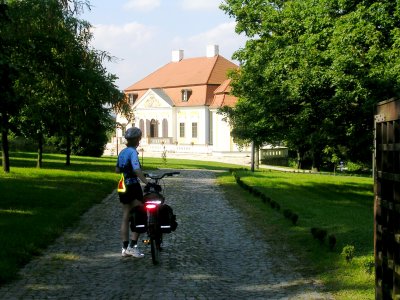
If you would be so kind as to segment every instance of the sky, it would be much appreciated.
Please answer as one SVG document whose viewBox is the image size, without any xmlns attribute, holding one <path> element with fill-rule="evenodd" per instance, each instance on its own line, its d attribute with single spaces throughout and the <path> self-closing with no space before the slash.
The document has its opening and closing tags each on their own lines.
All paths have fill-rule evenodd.
<svg viewBox="0 0 400 300">
<path fill-rule="evenodd" d="M 232 58 L 233 53 L 244 46 L 246 38 L 242 35 L 238 35 L 235 31 L 235 20 L 218 8 L 222 0 L 90 0 L 91 10 L 86 9 L 79 17 L 89 22 L 93 27 L 93 35 L 92 46 L 96 49 L 106 51 L 115 58 L 113 62 L 104 64 L 109 73 L 115 74 L 118 78 L 116 85 L 121 90 L 125 89 L 171 61 L 171 54 L 173 50 L 184 50 L 184 58 L 201 57 L 206 55 L 206 45 L 218 45 L 220 55 L 236 63 Z"/>
</svg>

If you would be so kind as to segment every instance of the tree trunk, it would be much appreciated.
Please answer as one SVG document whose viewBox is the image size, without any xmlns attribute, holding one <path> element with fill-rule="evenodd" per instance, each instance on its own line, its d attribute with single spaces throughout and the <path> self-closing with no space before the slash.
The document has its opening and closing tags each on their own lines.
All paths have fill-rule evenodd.
<svg viewBox="0 0 400 300">
<path fill-rule="evenodd" d="M 313 151 L 312 167 L 312 171 L 315 172 L 319 172 L 321 165 L 321 152 L 315 149 Z"/>
<path fill-rule="evenodd" d="M 298 150 L 297 151 L 297 169 L 300 169 L 298 170 L 302 169 L 302 165 L 304 154 L 302 151 Z"/>
<path fill-rule="evenodd" d="M 251 142 L 251 172 L 254 172 L 255 156 L 255 147 L 254 142 Z"/>
<path fill-rule="evenodd" d="M 255 168 L 258 169 L 259 169 L 259 155 L 260 147 L 257 145 L 255 148 Z"/>
<path fill-rule="evenodd" d="M 41 130 L 38 134 L 38 150 L 37 163 L 36 167 L 39 168 L 43 167 L 42 166 L 43 150 L 43 135 Z"/>
<path fill-rule="evenodd" d="M 10 171 L 9 149 L 8 138 L 8 116 L 4 111 L 2 114 L 2 125 L 1 129 L 2 133 L 2 158 L 3 170 L 5 173 L 9 173 Z"/>
<path fill-rule="evenodd" d="M 70 132 L 67 133 L 66 150 L 66 165 L 69 166 L 70 166 L 71 162 L 70 163 L 71 149 L 71 136 Z"/>
</svg>

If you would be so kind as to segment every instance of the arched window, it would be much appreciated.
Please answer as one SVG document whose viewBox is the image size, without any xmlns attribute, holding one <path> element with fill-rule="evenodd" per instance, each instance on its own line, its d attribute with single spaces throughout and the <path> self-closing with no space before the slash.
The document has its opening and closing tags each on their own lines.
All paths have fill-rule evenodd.
<svg viewBox="0 0 400 300">
<path fill-rule="evenodd" d="M 152 119 L 150 123 L 150 137 L 158 137 L 157 126 L 158 128 L 157 124 L 158 125 L 156 120 Z"/>
</svg>

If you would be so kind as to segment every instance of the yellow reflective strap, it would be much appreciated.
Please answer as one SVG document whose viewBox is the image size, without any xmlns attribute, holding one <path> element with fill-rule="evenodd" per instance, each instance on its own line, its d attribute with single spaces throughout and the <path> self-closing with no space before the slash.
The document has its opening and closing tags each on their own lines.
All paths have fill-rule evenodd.
<svg viewBox="0 0 400 300">
<path fill-rule="evenodd" d="M 126 187 L 124 181 L 124 176 L 125 175 L 121 174 L 121 177 L 119 181 L 117 191 L 123 193 L 126 191 Z"/>
</svg>

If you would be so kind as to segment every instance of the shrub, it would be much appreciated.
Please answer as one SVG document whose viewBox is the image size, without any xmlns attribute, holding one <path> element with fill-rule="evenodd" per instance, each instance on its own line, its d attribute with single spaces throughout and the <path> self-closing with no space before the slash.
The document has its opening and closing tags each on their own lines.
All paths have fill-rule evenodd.
<svg viewBox="0 0 400 300">
<path fill-rule="evenodd" d="M 284 217 L 290 219 L 293 213 L 292 212 L 290 209 L 284 209 L 283 212 Z"/>
<path fill-rule="evenodd" d="M 266 203 L 267 201 L 267 196 L 266 196 L 263 194 L 262 193 L 260 197 L 263 203 Z"/>
<path fill-rule="evenodd" d="M 346 165 L 347 166 L 347 170 L 350 172 L 357 172 L 361 171 L 362 167 L 362 165 L 354 162 L 348 161 Z"/>
<path fill-rule="evenodd" d="M 332 234 L 328 236 L 328 242 L 330 251 L 331 250 L 333 250 L 335 246 L 337 241 L 335 235 Z"/>
<path fill-rule="evenodd" d="M 352 245 L 346 245 L 343 249 L 341 253 L 342 256 L 346 259 L 347 263 L 350 263 L 354 257 L 355 251 L 355 247 Z"/>
<path fill-rule="evenodd" d="M 317 233 L 317 239 L 320 241 L 321 245 L 324 241 L 327 235 L 327 230 L 321 229 L 319 229 Z"/>
<path fill-rule="evenodd" d="M 366 273 L 367 273 L 371 275 L 373 273 L 375 266 L 375 262 L 374 257 L 370 256 L 363 259 L 362 263 Z"/>
<path fill-rule="evenodd" d="M 254 188 L 253 190 L 253 194 L 257 197 L 261 197 L 262 193 L 258 190 Z"/>
<path fill-rule="evenodd" d="M 312 227 L 311 230 L 310 230 L 313 237 L 314 238 L 316 238 L 317 233 L 318 229 L 316 227 Z"/>
<path fill-rule="evenodd" d="M 319 228 L 314 227 L 312 228 L 311 229 L 311 233 L 315 239 L 319 240 L 321 244 L 323 243 L 327 235 L 327 230 Z"/>
<path fill-rule="evenodd" d="M 299 218 L 297 214 L 295 213 L 293 213 L 290 218 L 292 222 L 293 225 L 296 225 L 298 221 L 298 217 Z"/>
</svg>

